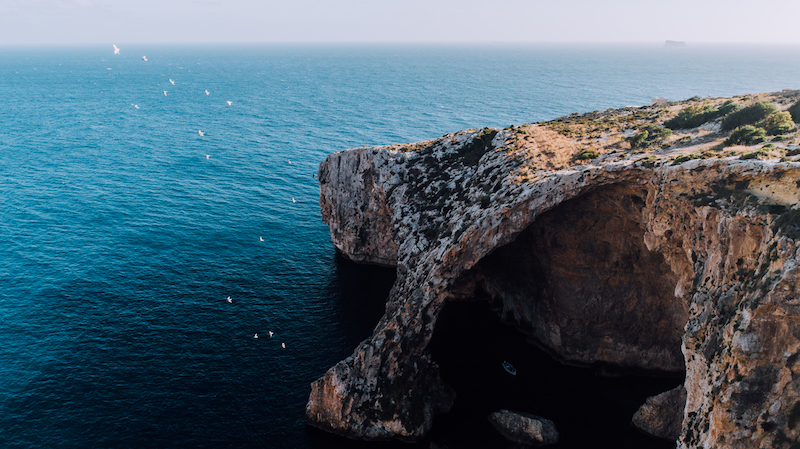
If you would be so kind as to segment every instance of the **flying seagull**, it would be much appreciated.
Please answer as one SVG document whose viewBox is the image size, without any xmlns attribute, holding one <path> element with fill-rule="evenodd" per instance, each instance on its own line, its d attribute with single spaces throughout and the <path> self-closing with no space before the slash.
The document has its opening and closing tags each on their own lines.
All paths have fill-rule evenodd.
<svg viewBox="0 0 800 449">
<path fill-rule="evenodd" d="M 169 79 L 169 82 L 173 85 L 175 85 L 175 82 L 171 79 Z"/>
<path fill-rule="evenodd" d="M 227 103 L 229 106 L 232 105 L 232 101 L 227 101 Z"/>
<path fill-rule="evenodd" d="M 115 56 L 120 54 L 120 49 L 114 44 L 112 44 Z"/>
<path fill-rule="evenodd" d="M 203 137 L 204 135 L 204 133 L 200 130 L 198 130 L 198 133 L 200 137 Z"/>
<path fill-rule="evenodd" d="M 206 88 L 205 93 L 207 96 L 211 94 L 210 93 Z"/>
<path fill-rule="evenodd" d="M 142 59 L 143 61 L 147 61 L 147 60 L 146 56 L 143 56 Z"/>
</svg>

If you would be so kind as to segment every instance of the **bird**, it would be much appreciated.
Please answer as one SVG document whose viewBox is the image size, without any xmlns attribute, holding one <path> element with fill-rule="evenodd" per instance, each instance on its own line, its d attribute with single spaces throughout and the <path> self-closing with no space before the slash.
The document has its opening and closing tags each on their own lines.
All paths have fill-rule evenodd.
<svg viewBox="0 0 800 449">
<path fill-rule="evenodd" d="M 198 133 L 200 137 L 203 137 L 204 135 L 204 133 L 200 130 L 198 130 Z"/>
<path fill-rule="evenodd" d="M 232 105 L 232 101 L 227 101 L 227 103 L 229 106 Z"/>
<path fill-rule="evenodd" d="M 169 79 L 169 82 L 173 85 L 175 85 L 175 82 L 171 79 Z"/>
<path fill-rule="evenodd" d="M 286 347 L 285 343 L 282 342 L 281 345 L 281 346 L 284 350 Z"/>
<path fill-rule="evenodd" d="M 292 164 L 292 161 L 291 160 L 287 160 L 288 162 L 288 164 Z"/>
<path fill-rule="evenodd" d="M 120 49 L 114 44 L 112 44 L 115 56 L 120 54 Z"/>
<path fill-rule="evenodd" d="M 207 96 L 211 94 L 209 92 L 206 88 L 205 93 Z"/>
<path fill-rule="evenodd" d="M 262 243 L 264 240 L 262 236 L 259 236 L 259 239 Z"/>
<path fill-rule="evenodd" d="M 135 109 L 139 109 L 139 106 L 135 104 L 133 104 L 133 106 Z"/>
<path fill-rule="evenodd" d="M 147 61 L 147 60 L 146 56 L 143 56 L 142 59 L 143 61 Z"/>
<path fill-rule="evenodd" d="M 163 92 L 164 96 L 167 96 L 167 92 L 165 89 Z"/>
<path fill-rule="evenodd" d="M 227 296 L 227 299 L 226 299 L 228 303 L 232 303 L 233 301 L 231 297 L 229 296 Z"/>
<path fill-rule="evenodd" d="M 258 333 L 255 333 L 253 337 L 255 339 L 259 338 L 258 337 Z"/>
<path fill-rule="evenodd" d="M 296 203 L 296 200 L 293 196 L 292 198 L 292 202 L 295 203 Z"/>
<path fill-rule="evenodd" d="M 269 336 L 271 339 L 274 333 L 272 332 L 274 331 L 269 330 L 271 331 L 268 331 Z"/>
<path fill-rule="evenodd" d="M 206 156 L 207 161 L 210 157 L 210 155 L 206 155 Z"/>
</svg>

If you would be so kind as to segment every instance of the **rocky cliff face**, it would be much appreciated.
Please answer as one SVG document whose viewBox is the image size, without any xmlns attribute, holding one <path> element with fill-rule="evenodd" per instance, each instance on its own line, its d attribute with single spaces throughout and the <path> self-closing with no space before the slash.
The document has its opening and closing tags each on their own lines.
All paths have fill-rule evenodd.
<svg viewBox="0 0 800 449">
<path fill-rule="evenodd" d="M 306 412 L 310 424 L 353 438 L 414 440 L 428 432 L 434 414 L 450 408 L 454 394 L 440 379 L 436 363 L 427 351 L 439 311 L 447 300 L 487 296 L 499 306 L 505 320 L 526 332 L 532 341 L 568 362 L 686 373 L 686 398 L 678 447 L 788 447 L 800 437 L 800 304 L 797 266 L 800 231 L 800 166 L 795 157 L 762 160 L 718 152 L 702 160 L 685 156 L 727 137 L 711 126 L 709 131 L 688 130 L 642 155 L 614 133 L 596 137 L 609 145 L 587 150 L 587 140 L 564 131 L 562 122 L 501 130 L 471 130 L 416 145 L 363 148 L 330 155 L 320 166 L 321 207 L 336 248 L 352 260 L 397 266 L 398 277 L 388 299 L 384 315 L 370 338 L 313 384 Z M 616 120 L 617 134 L 634 135 L 637 127 L 652 126 L 676 111 L 657 107 L 613 112 L 590 120 Z M 790 143 L 781 148 L 792 152 L 798 147 Z"/>
</svg>

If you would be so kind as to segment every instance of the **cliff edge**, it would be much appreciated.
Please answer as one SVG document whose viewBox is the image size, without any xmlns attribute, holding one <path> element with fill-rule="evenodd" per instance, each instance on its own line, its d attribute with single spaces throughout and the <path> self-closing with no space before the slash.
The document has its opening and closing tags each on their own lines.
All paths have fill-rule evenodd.
<svg viewBox="0 0 800 449">
<path fill-rule="evenodd" d="M 564 362 L 587 364 L 601 362 L 623 368 L 685 373 L 686 396 L 678 447 L 789 447 L 800 439 L 800 280 L 797 267 L 800 244 L 800 142 L 792 116 L 800 91 L 786 91 L 729 99 L 691 99 L 684 102 L 573 115 L 552 121 L 498 130 L 468 130 L 423 143 L 354 149 L 330 155 L 320 166 L 321 209 L 336 249 L 355 261 L 397 266 L 397 278 L 374 334 L 312 384 L 306 415 L 310 424 L 351 438 L 417 440 L 430 429 L 433 415 L 450 409 L 453 391 L 442 382 L 436 363 L 426 349 L 445 301 L 488 296 L 505 319 Z"/>
</svg>

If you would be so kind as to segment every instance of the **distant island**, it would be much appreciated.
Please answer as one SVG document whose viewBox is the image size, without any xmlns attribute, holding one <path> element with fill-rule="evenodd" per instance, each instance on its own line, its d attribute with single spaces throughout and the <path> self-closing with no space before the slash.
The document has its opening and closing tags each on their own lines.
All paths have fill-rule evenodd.
<svg viewBox="0 0 800 449">
<path fill-rule="evenodd" d="M 682 47 L 686 46 L 686 42 L 684 41 L 680 41 L 666 40 L 665 42 L 665 46 L 668 47 Z"/>
<path fill-rule="evenodd" d="M 417 440 L 430 431 L 434 415 L 450 410 L 455 392 L 444 382 L 428 345 L 445 301 L 488 300 L 503 320 L 565 363 L 685 375 L 684 386 L 650 397 L 633 419 L 635 425 L 649 434 L 677 442 L 677 448 L 795 448 L 800 437 L 800 131 L 800 89 L 779 92 L 723 98 L 699 98 L 565 116 L 558 119 L 502 129 L 471 129 L 422 143 L 357 148 L 329 155 L 319 166 L 321 212 L 337 251 L 353 261 L 397 267 L 397 278 L 374 334 L 312 384 L 306 414 L 309 424 L 347 437 L 371 440 Z M 512 437 L 526 428 L 537 429 L 523 444 L 545 445 L 559 438 L 553 422 L 522 409 L 514 414 L 499 409 L 491 422 Z"/>
</svg>

